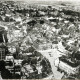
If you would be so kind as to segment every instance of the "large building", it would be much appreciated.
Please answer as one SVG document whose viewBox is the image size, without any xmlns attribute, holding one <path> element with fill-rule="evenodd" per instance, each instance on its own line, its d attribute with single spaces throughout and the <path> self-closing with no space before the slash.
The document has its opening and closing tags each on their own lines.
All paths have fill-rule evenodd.
<svg viewBox="0 0 80 80">
<path fill-rule="evenodd" d="M 5 54 L 6 56 L 5 51 L 6 49 L 5 44 L 7 41 L 7 39 L 4 28 L 2 27 L 0 27 L 0 60 L 6 59 L 5 58 Z"/>
</svg>

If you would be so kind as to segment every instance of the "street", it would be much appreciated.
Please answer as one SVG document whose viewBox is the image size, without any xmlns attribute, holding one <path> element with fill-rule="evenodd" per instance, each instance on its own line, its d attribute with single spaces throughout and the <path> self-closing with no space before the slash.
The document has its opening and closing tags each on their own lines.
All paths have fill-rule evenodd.
<svg viewBox="0 0 80 80">
<path fill-rule="evenodd" d="M 56 49 L 48 49 L 50 50 L 38 51 L 42 53 L 41 54 L 47 58 L 50 62 L 52 69 L 54 77 L 54 79 L 61 79 L 64 74 L 59 72 L 58 70 L 57 72 L 57 69 L 54 64 L 55 59 L 61 56 L 63 54 Z"/>
</svg>

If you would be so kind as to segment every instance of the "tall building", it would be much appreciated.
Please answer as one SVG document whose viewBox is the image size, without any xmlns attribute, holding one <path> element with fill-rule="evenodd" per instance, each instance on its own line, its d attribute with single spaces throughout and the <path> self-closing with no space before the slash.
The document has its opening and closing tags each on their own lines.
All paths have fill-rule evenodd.
<svg viewBox="0 0 80 80">
<path fill-rule="evenodd" d="M 0 60 L 4 60 L 5 58 L 5 48 L 0 48 Z"/>
<path fill-rule="evenodd" d="M 2 27 L 0 27 L 0 60 L 6 59 L 5 58 L 6 53 L 5 55 L 6 48 L 5 45 L 7 36 L 6 38 L 5 35 L 6 37 L 5 33 L 5 29 Z"/>
</svg>

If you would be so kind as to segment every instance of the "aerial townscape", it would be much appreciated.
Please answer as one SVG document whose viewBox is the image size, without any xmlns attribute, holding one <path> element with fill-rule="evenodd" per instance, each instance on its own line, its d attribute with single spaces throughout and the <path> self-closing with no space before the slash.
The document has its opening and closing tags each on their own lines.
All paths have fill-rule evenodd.
<svg viewBox="0 0 80 80">
<path fill-rule="evenodd" d="M 46 1 L 39 0 L 31 1 L 22 1 L 14 0 L 16 1 L 8 0 L 1 0 L 0 3 L 0 80 L 7 79 L 75 79 L 80 79 L 80 4 L 74 2 L 66 1 L 55 1 L 57 0 L 50 1 L 44 0 Z"/>
</svg>

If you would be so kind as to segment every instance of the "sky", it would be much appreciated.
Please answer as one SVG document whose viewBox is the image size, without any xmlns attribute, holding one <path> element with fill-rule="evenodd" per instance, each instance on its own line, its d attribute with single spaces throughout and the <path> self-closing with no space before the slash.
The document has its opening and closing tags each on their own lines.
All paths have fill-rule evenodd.
<svg viewBox="0 0 80 80">
<path fill-rule="evenodd" d="M 75 2 L 73 1 L 78 2 L 80 2 L 80 0 L 11 0 L 14 1 L 27 1 L 25 2 L 30 1 L 51 1 L 49 2 L 54 1 L 70 1 Z"/>
<path fill-rule="evenodd" d="M 37 3 L 41 1 L 43 3 L 45 1 L 46 3 L 46 1 L 50 3 L 53 3 L 59 1 L 66 2 L 70 2 L 74 4 L 75 5 L 79 4 L 80 6 L 80 0 L 2 0 L 3 1 L 23 1 L 27 2 L 31 3 L 29 2 L 33 3 L 37 2 Z"/>
<path fill-rule="evenodd" d="M 38 1 L 74 1 L 79 2 L 80 0 L 35 0 Z M 27 0 L 23 0 L 25 1 Z"/>
</svg>

